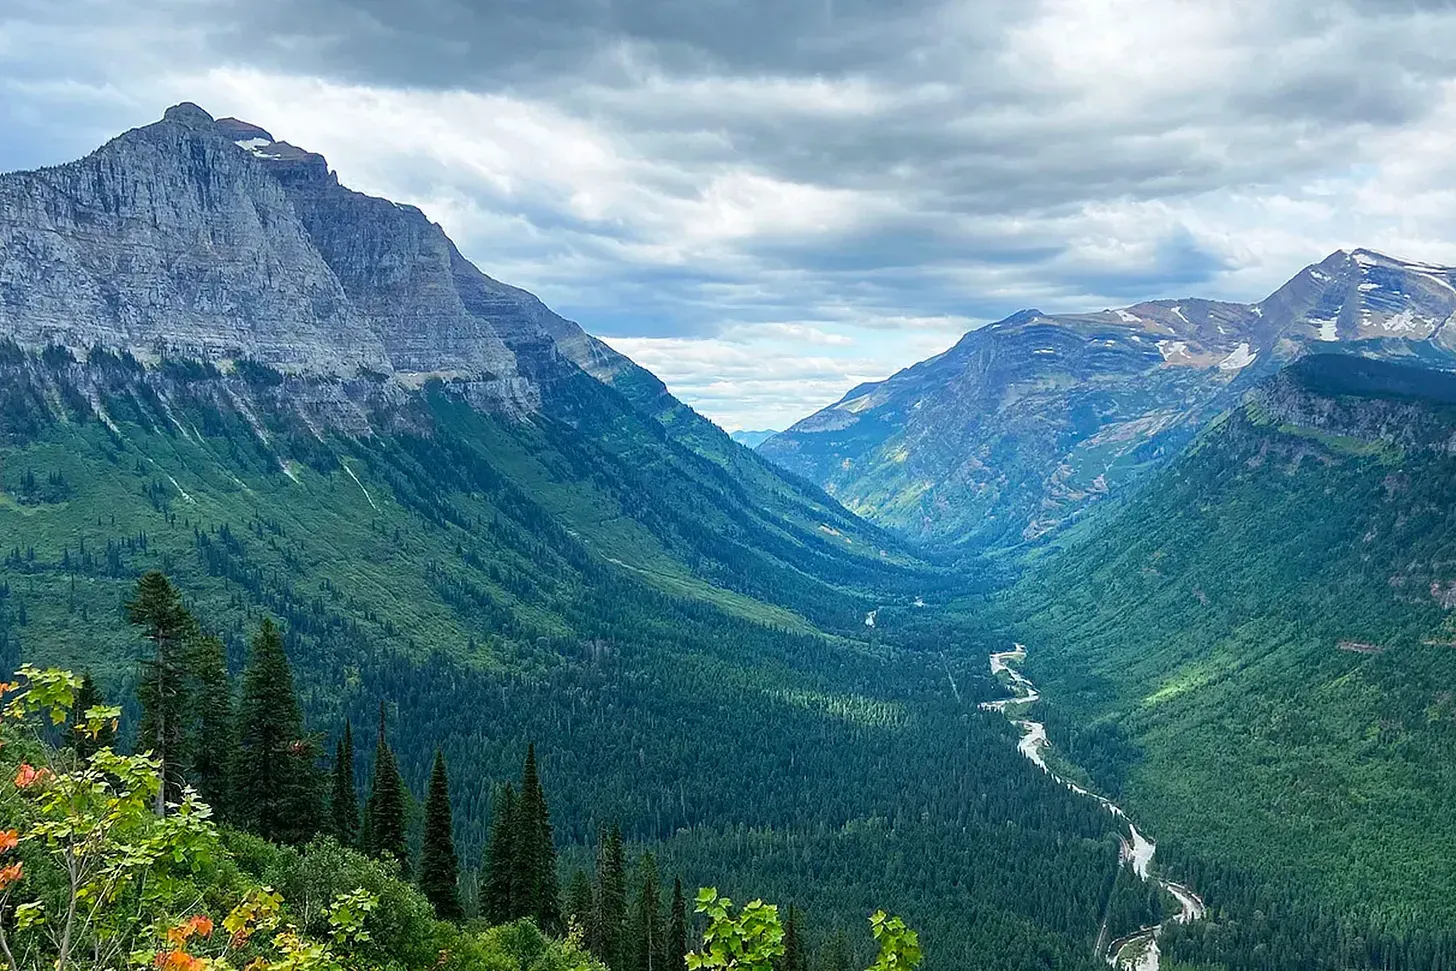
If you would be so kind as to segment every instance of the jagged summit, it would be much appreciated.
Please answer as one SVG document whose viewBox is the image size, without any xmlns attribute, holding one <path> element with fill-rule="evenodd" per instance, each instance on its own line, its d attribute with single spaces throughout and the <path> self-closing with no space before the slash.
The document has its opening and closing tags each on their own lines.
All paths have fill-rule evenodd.
<svg viewBox="0 0 1456 971">
<path fill-rule="evenodd" d="M 470 381 L 480 397 L 517 412 L 536 409 L 542 385 L 577 366 L 605 380 L 634 366 L 526 293 L 481 273 L 419 209 L 352 191 L 341 184 L 322 155 L 276 139 L 266 128 L 237 118 L 218 118 L 188 101 L 167 109 L 160 121 L 125 133 L 83 159 L 40 171 L 0 174 L 0 281 L 0 335 L 32 349 L 58 343 L 83 354 L 96 344 L 151 360 L 164 355 L 223 361 L 249 358 L 292 372 L 327 374 L 382 372 L 410 385 L 437 376 Z"/>
<path fill-rule="evenodd" d="M 213 116 L 195 103 L 189 102 L 183 102 L 168 108 L 164 113 L 163 121 L 179 124 L 190 127 L 202 127 L 212 125 L 214 121 Z"/>
</svg>

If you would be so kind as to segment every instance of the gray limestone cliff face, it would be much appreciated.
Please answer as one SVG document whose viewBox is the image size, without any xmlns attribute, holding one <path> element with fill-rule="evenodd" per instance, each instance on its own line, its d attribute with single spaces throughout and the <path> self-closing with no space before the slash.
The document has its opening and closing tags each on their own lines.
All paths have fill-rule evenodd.
<svg viewBox="0 0 1456 971">
<path fill-rule="evenodd" d="M 327 372 L 389 366 L 385 347 L 350 303 L 340 283 L 312 245 L 284 189 L 239 148 L 210 130 L 211 120 L 202 110 L 179 107 L 157 124 L 130 131 L 77 163 L 0 177 L 0 332 L 25 345 L 62 344 L 78 348 L 100 345 L 149 353 L 161 351 L 210 359 L 248 357 L 286 368 Z"/>
<path fill-rule="evenodd" d="M 417 209 L 342 187 L 322 156 L 274 139 L 264 128 L 235 119 L 215 119 L 194 104 L 170 108 L 160 122 L 125 133 L 83 160 L 48 169 L 0 175 L 0 334 L 32 349 L 58 343 L 83 352 L 95 344 L 148 356 L 162 354 L 209 359 L 248 358 L 303 374 L 352 374 L 364 369 L 389 374 L 408 385 L 432 376 L 459 379 L 474 397 L 524 412 L 539 408 L 542 387 L 581 368 L 604 382 L 636 366 L 549 309 L 532 294 L 492 279 L 466 260 L 442 230 Z"/>
</svg>

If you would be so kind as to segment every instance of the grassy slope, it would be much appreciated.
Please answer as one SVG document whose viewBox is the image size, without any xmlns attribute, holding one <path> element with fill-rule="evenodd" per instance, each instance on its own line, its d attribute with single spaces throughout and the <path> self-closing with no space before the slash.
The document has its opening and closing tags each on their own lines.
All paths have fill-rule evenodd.
<svg viewBox="0 0 1456 971">
<path fill-rule="evenodd" d="M 1017 591 L 1034 672 L 1059 711 L 1064 743 L 1094 765 L 1167 847 L 1169 853 L 1225 863 L 1348 912 L 1375 913 L 1433 928 L 1456 920 L 1456 818 L 1450 811 L 1456 771 L 1448 755 L 1456 741 L 1456 652 L 1444 612 L 1429 587 L 1450 580 L 1456 559 L 1456 464 L 1450 457 L 1397 449 L 1317 428 L 1273 424 L 1253 407 L 1224 421 L 1101 533 L 1040 567 Z"/>
</svg>

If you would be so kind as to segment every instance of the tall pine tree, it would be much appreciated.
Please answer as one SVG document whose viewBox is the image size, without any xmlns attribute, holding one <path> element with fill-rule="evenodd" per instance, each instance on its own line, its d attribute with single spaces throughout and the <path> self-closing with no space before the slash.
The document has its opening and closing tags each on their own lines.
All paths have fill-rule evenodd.
<svg viewBox="0 0 1456 971">
<path fill-rule="evenodd" d="M 589 941 L 593 939 L 594 904 L 591 880 L 586 871 L 578 867 L 574 871 L 568 886 L 566 898 L 566 918 L 581 933 L 584 940 Z"/>
<path fill-rule="evenodd" d="M 182 603 L 178 592 L 162 572 L 150 570 L 139 578 L 134 598 L 125 605 L 128 621 L 140 628 L 144 637 L 151 642 L 151 656 L 143 660 L 143 672 L 138 684 L 138 698 L 142 713 L 138 733 L 138 750 L 151 752 L 160 762 L 163 782 L 155 798 L 154 809 L 158 816 L 165 815 L 167 803 L 179 800 L 183 783 L 183 719 L 186 708 L 183 677 L 185 644 L 195 631 L 195 621 Z"/>
<path fill-rule="evenodd" d="M 365 852 L 378 858 L 389 858 L 406 867 L 408 861 L 405 812 L 405 788 L 394 753 L 387 743 L 385 709 L 381 701 L 379 719 L 379 728 L 372 784 L 366 807 L 368 841 L 364 845 Z"/>
<path fill-rule="evenodd" d="M 346 846 L 356 846 L 359 838 L 359 810 L 354 771 L 354 750 L 351 723 L 346 719 L 342 738 L 337 742 L 331 782 L 330 805 L 331 820 L 333 833 L 340 843 Z"/>
<path fill-rule="evenodd" d="M 638 888 L 631 921 L 629 965 L 630 971 L 663 971 L 665 960 L 665 935 L 662 924 L 659 878 L 655 860 L 651 852 L 644 852 L 638 863 Z"/>
<path fill-rule="evenodd" d="M 840 927 L 824 946 L 821 952 L 820 971 L 850 971 L 852 963 L 851 949 L 844 931 Z"/>
<path fill-rule="evenodd" d="M 220 818 L 232 818 L 233 773 L 237 766 L 237 732 L 231 686 L 227 671 L 224 647 L 216 638 L 206 637 L 199 640 L 191 653 L 192 660 L 189 682 L 192 718 L 187 747 L 189 752 L 190 774 L 200 796 Z"/>
<path fill-rule="evenodd" d="M 235 804 L 238 821 L 259 835 L 278 842 L 301 844 L 317 833 L 321 806 L 321 784 L 315 764 L 314 746 L 304 737 L 302 717 L 294 690 L 292 672 L 284 650 L 281 631 L 266 617 L 252 641 L 250 658 L 244 674 L 238 725 L 239 750 L 235 775 Z"/>
<path fill-rule="evenodd" d="M 549 934 L 559 934 L 562 928 L 559 888 L 556 866 L 556 854 L 548 809 L 538 772 L 534 748 L 532 743 L 528 748 L 523 770 L 517 820 L 517 832 L 515 850 L 517 878 L 513 882 L 513 895 L 520 895 L 515 908 L 521 916 L 532 918 L 543 931 Z"/>
<path fill-rule="evenodd" d="M 419 882 L 421 890 L 434 906 L 439 918 L 458 921 L 463 915 L 458 886 L 459 875 L 458 860 L 453 839 L 453 825 L 445 760 L 441 751 L 437 749 L 432 770 L 425 807 L 424 828 Z"/>
<path fill-rule="evenodd" d="M 795 905 L 789 904 L 784 929 L 783 943 L 784 951 L 775 964 L 776 971 L 808 971 L 807 959 L 802 940 L 802 914 Z"/>
<path fill-rule="evenodd" d="M 88 670 L 83 676 L 75 697 L 67 739 L 67 743 L 81 759 L 89 760 L 100 748 L 115 745 L 115 731 L 111 725 L 104 726 L 94 737 L 84 728 L 85 713 L 92 708 L 105 707 L 106 701 Z"/>
<path fill-rule="evenodd" d="M 689 945 L 689 929 L 687 908 L 680 879 L 675 879 L 667 936 L 665 971 L 686 971 L 686 956 Z"/>
<path fill-rule="evenodd" d="M 591 943 L 593 952 L 613 971 L 627 971 L 624 955 L 626 896 L 624 855 L 621 832 L 616 825 L 611 830 L 603 832 L 598 850 L 597 871 L 595 938 Z"/>
<path fill-rule="evenodd" d="M 513 786 L 508 783 L 497 797 L 492 814 L 492 822 L 484 866 L 485 870 L 482 893 L 481 912 L 489 923 L 498 924 L 509 922 L 518 916 L 513 891 L 516 863 L 517 802 Z"/>
</svg>

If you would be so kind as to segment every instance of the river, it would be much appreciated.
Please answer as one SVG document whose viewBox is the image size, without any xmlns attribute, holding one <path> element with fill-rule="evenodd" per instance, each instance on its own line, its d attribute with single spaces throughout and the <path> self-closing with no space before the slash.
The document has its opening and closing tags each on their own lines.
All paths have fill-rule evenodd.
<svg viewBox="0 0 1456 971">
<path fill-rule="evenodd" d="M 1158 971 L 1160 962 L 1158 939 L 1164 926 L 1170 923 L 1186 923 L 1205 917 L 1206 908 L 1201 898 L 1191 889 L 1158 876 L 1152 867 L 1156 849 L 1155 842 L 1142 833 L 1122 809 L 1108 799 L 1060 776 L 1047 765 L 1046 754 L 1049 744 L 1044 723 L 1020 716 L 1021 711 L 1041 698 L 1036 686 L 1016 667 L 1026 658 L 1026 646 L 1016 643 L 1013 650 L 989 655 L 992 675 L 1006 675 L 1013 693 L 1011 697 L 981 704 L 982 709 L 1004 713 L 1023 734 L 1017 746 L 1020 753 L 1057 781 L 1077 793 L 1097 801 L 1127 826 L 1127 833 L 1122 839 L 1122 857 L 1144 881 L 1153 881 L 1178 901 L 1181 912 L 1159 925 L 1145 928 L 1103 945 L 1100 935 L 1097 945 L 1100 956 L 1120 971 Z"/>
</svg>

